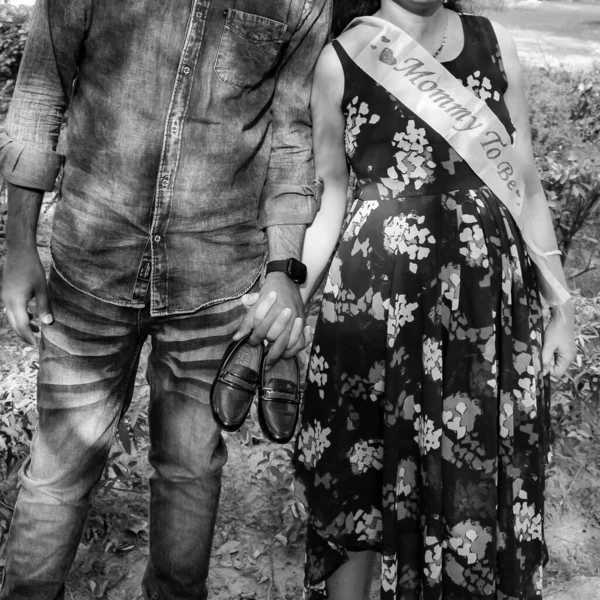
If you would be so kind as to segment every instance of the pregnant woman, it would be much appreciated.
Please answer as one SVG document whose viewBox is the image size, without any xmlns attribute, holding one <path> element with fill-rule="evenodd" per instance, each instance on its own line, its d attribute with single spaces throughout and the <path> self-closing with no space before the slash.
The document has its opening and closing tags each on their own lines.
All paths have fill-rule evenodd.
<svg viewBox="0 0 600 600">
<path fill-rule="evenodd" d="M 303 419 L 295 457 L 299 492 L 309 508 L 305 594 L 306 599 L 367 600 L 376 552 L 381 555 L 381 600 L 526 600 L 542 596 L 544 474 L 549 436 L 548 372 L 560 377 L 574 357 L 573 310 L 560 262 L 550 215 L 534 162 L 519 62 L 513 41 L 504 29 L 484 18 L 461 13 L 458 3 L 439 0 L 381 0 L 354 21 L 322 53 L 316 69 L 312 101 L 315 164 L 325 186 L 321 209 L 306 236 L 303 259 L 308 268 L 307 297 L 337 245 L 326 283 L 310 361 Z M 544 333 L 540 293 L 551 305 L 551 317 Z M 344 222 L 349 172 L 353 172 L 353 202 Z"/>
</svg>

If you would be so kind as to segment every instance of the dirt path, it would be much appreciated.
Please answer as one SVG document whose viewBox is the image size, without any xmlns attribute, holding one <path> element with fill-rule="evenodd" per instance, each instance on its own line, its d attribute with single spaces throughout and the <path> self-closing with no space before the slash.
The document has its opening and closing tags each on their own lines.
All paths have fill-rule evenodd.
<svg viewBox="0 0 600 600">
<path fill-rule="evenodd" d="M 486 15 L 508 28 L 514 36 L 519 52 L 524 63 L 538 66 L 576 70 L 589 70 L 596 66 L 600 69 L 600 4 L 589 4 L 542 1 L 527 1 L 509 7 L 502 11 L 486 11 Z"/>
</svg>

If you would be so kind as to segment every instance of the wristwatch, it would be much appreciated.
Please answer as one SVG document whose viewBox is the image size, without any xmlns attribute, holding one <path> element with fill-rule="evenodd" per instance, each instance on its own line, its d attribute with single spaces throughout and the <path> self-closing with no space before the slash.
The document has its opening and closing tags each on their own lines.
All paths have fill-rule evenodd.
<svg viewBox="0 0 600 600">
<path fill-rule="evenodd" d="M 301 285 L 305 283 L 307 275 L 307 267 L 301 262 L 294 258 L 288 258 L 290 259 L 276 260 L 267 262 L 265 274 L 267 275 L 272 272 L 284 272 L 294 283 Z"/>
</svg>

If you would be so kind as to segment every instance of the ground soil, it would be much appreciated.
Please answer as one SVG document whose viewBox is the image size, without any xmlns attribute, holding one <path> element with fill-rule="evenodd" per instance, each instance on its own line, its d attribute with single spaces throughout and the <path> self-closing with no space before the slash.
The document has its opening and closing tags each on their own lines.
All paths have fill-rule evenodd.
<svg viewBox="0 0 600 600">
<path fill-rule="evenodd" d="M 586 70 L 600 65 L 600 4 L 589 4 L 527 0 L 518 2 L 502 2 L 502 0 L 494 0 L 488 4 L 500 7 L 505 4 L 505 10 L 486 10 L 485 15 L 507 27 L 515 39 L 521 58 L 525 64 L 571 70 Z"/>
</svg>

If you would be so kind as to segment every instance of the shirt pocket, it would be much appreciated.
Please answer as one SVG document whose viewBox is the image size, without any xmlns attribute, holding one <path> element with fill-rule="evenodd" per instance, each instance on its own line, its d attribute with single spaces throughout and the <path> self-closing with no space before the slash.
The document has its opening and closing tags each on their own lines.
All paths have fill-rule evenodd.
<svg viewBox="0 0 600 600">
<path fill-rule="evenodd" d="M 233 9 L 226 9 L 224 14 L 226 19 L 214 68 L 215 73 L 222 82 L 239 87 L 250 87 L 258 84 L 273 67 L 282 46 L 287 28 L 286 24 L 269 18 Z"/>
</svg>

